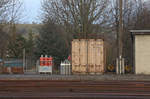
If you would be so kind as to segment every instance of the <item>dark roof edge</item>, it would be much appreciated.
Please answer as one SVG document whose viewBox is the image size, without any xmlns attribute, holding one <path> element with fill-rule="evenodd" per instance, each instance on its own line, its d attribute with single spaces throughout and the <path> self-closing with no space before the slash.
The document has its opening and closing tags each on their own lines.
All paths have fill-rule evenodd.
<svg viewBox="0 0 150 99">
<path fill-rule="evenodd" d="M 130 31 L 132 34 L 133 35 L 150 35 L 150 30 L 130 30 Z"/>
</svg>

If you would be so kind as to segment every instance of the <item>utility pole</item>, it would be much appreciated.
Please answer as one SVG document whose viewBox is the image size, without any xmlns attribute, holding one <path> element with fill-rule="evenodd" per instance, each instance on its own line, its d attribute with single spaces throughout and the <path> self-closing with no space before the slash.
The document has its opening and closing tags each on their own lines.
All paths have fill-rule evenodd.
<svg viewBox="0 0 150 99">
<path fill-rule="evenodd" d="M 26 57 L 25 48 L 23 50 L 23 71 L 25 74 L 26 70 L 25 72 L 26 68 L 26 66 L 25 68 L 26 64 L 26 59 L 25 61 Z"/>
<path fill-rule="evenodd" d="M 122 40 L 123 28 L 123 1 L 121 0 L 119 0 L 119 58 L 118 56 L 119 62 L 119 72 L 121 75 L 122 71 L 122 56 L 123 44 Z"/>
<path fill-rule="evenodd" d="M 116 73 L 119 74 L 124 74 L 124 60 L 122 56 L 123 54 L 123 43 L 122 39 L 123 31 L 123 0 L 118 0 L 116 2 L 118 1 L 119 3 L 118 7 L 119 5 L 119 26 L 118 39 L 117 37 L 118 43 L 118 57 L 116 61 Z"/>
</svg>

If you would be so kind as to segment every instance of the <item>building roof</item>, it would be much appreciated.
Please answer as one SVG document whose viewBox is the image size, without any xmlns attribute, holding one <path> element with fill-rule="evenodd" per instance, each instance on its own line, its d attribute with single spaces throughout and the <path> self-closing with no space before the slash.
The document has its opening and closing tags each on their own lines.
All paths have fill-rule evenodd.
<svg viewBox="0 0 150 99">
<path fill-rule="evenodd" d="M 130 30 L 130 31 L 132 34 L 133 35 L 150 35 L 150 30 Z"/>
</svg>

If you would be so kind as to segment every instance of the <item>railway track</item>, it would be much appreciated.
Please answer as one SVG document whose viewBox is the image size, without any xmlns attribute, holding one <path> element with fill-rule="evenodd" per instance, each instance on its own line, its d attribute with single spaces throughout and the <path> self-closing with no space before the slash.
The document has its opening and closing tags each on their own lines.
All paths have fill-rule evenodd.
<svg viewBox="0 0 150 99">
<path fill-rule="evenodd" d="M 150 99 L 150 81 L 88 81 L 70 80 L 67 81 L 63 80 L 0 80 L 0 99 Z"/>
</svg>

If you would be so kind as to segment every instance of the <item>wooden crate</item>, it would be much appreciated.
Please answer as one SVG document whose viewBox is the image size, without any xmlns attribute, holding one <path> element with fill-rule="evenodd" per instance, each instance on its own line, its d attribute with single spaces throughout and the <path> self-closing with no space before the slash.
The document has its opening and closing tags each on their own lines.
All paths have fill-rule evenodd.
<svg viewBox="0 0 150 99">
<path fill-rule="evenodd" d="M 98 40 L 92 39 L 79 39 L 81 40 L 77 39 L 74 39 L 72 42 L 72 70 L 73 74 L 79 73 L 84 74 L 88 73 L 91 74 L 95 74 L 104 73 L 105 69 L 104 68 L 105 63 L 104 60 L 104 41 L 101 39 L 96 39 Z"/>
</svg>

